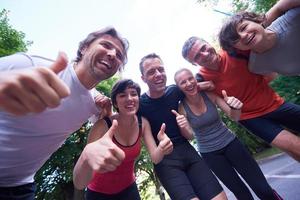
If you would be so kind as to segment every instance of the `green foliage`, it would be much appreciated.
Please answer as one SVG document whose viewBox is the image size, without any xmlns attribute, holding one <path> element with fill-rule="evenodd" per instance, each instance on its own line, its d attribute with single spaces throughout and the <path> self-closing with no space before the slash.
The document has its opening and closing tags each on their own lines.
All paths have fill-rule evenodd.
<svg viewBox="0 0 300 200">
<path fill-rule="evenodd" d="M 25 52 L 27 51 L 27 47 L 31 45 L 33 43 L 30 41 L 25 41 L 25 35 L 23 32 L 15 30 L 9 23 L 8 14 L 10 12 L 4 9 L 0 12 L 0 57 L 10 55 L 17 52 Z"/>
<path fill-rule="evenodd" d="M 82 150 L 86 144 L 87 134 L 90 128 L 90 124 L 86 123 L 78 130 L 71 135 L 65 142 L 62 147 L 57 150 L 43 166 L 38 172 L 35 177 L 35 180 L 37 184 L 37 188 L 36 199 L 41 199 L 50 200 L 54 199 L 58 200 L 62 199 L 72 199 L 71 197 L 73 193 L 72 175 L 73 167 L 80 155 Z"/>
<path fill-rule="evenodd" d="M 248 10 L 260 13 L 264 13 L 272 7 L 277 1 L 278 0 L 233 0 L 234 10 L 237 11 L 244 10 Z"/>
<path fill-rule="evenodd" d="M 147 200 L 151 200 L 158 197 L 162 200 L 164 199 L 164 191 L 162 190 L 162 186 L 153 170 L 153 165 L 150 157 L 145 147 L 145 145 L 143 145 L 141 152 L 141 153 L 135 164 L 135 169 L 139 191 L 142 198 L 142 199 Z M 153 185 L 155 189 L 155 193 L 149 192 L 149 188 L 153 188 Z"/>
<path fill-rule="evenodd" d="M 109 97 L 110 96 L 110 92 L 113 85 L 119 78 L 114 76 L 114 77 L 111 78 L 106 80 L 102 81 L 100 85 L 99 83 L 96 87 L 96 89 L 105 95 Z"/>
<path fill-rule="evenodd" d="M 278 93 L 281 96 L 287 101 L 297 103 L 295 104 L 300 104 L 300 77 L 298 76 L 292 77 L 284 76 L 280 76 L 272 82 L 271 85 Z"/>
</svg>

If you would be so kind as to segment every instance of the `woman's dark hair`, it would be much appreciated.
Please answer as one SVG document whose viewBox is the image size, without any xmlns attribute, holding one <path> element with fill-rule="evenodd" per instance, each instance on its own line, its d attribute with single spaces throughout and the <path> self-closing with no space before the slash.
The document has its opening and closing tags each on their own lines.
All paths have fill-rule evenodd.
<svg viewBox="0 0 300 200">
<path fill-rule="evenodd" d="M 136 90 L 138 95 L 138 97 L 140 97 L 141 89 L 139 85 L 130 79 L 122 79 L 118 81 L 117 81 L 112 88 L 111 92 L 111 96 L 112 104 L 115 110 L 116 109 L 119 113 L 119 111 L 116 105 L 117 105 L 116 98 L 117 94 L 124 92 L 127 88 L 132 88 Z"/>
<path fill-rule="evenodd" d="M 221 48 L 231 53 L 236 51 L 237 50 L 233 47 L 236 43 L 240 38 L 240 37 L 236 29 L 238 25 L 239 24 L 244 20 L 252 21 L 261 24 L 265 21 L 266 18 L 265 15 L 260 15 L 252 12 L 248 12 L 244 11 L 239 13 L 238 13 L 229 18 L 229 20 L 224 23 L 219 33 L 219 41 Z"/>
</svg>

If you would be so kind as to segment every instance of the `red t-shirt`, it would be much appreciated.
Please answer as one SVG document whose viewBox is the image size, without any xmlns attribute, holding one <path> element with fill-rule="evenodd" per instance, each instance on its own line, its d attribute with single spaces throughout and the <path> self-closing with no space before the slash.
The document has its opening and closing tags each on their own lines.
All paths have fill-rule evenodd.
<svg viewBox="0 0 300 200">
<path fill-rule="evenodd" d="M 125 158 L 121 164 L 114 171 L 101 174 L 96 172 L 94 173 L 92 181 L 89 183 L 88 188 L 93 191 L 102 193 L 107 194 L 115 194 L 120 192 L 132 184 L 135 180 L 134 167 L 135 159 L 139 156 L 141 148 L 141 144 L 140 140 L 141 136 L 140 132 L 137 140 L 134 145 L 130 146 L 124 146 L 117 142 L 115 138 L 113 138 L 113 142 L 124 151 L 125 155 Z"/>
<path fill-rule="evenodd" d="M 200 67 L 199 73 L 203 76 L 205 80 L 212 80 L 214 83 L 216 88 L 215 90 L 217 94 L 223 97 L 221 91 L 226 90 L 228 96 L 234 96 L 240 100 L 243 104 L 241 116 L 240 120 L 250 119 L 264 115 L 275 110 L 284 103 L 284 100 L 269 86 L 267 81 L 265 80 L 264 76 L 251 73 L 248 69 L 248 60 L 235 57 L 229 56 L 227 52 L 221 50 L 220 54 L 221 58 L 221 63 L 219 71 L 210 70 L 204 67 Z"/>
</svg>

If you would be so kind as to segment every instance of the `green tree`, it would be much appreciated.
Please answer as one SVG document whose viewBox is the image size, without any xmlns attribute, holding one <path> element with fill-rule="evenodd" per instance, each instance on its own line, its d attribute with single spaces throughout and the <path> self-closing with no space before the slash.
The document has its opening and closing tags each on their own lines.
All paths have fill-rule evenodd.
<svg viewBox="0 0 300 200">
<path fill-rule="evenodd" d="M 9 13 L 10 12 L 5 9 L 3 9 L 0 13 L 0 57 L 10 55 L 17 52 L 25 52 L 27 51 L 27 47 L 31 45 L 33 41 L 26 41 L 25 39 L 25 35 L 24 33 L 13 28 L 9 23 L 8 15 Z"/>
</svg>

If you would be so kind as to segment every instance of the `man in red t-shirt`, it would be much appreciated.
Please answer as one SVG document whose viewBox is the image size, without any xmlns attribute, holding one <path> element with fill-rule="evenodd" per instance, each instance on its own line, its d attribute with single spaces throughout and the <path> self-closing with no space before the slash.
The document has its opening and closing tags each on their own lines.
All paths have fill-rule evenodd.
<svg viewBox="0 0 300 200">
<path fill-rule="evenodd" d="M 234 96 L 239 99 L 244 103 L 241 116 L 240 123 L 254 134 L 265 140 L 267 142 L 290 154 L 295 160 L 300 161 L 300 138 L 284 128 L 300 133 L 300 106 L 295 104 L 286 102 L 276 93 L 272 89 L 268 84 L 269 77 L 267 77 L 251 73 L 248 69 L 248 56 L 249 52 L 238 52 L 234 55 L 230 55 L 225 51 L 221 50 L 218 54 L 211 45 L 201 38 L 191 37 L 185 43 L 182 50 L 182 55 L 186 60 L 194 65 L 200 65 L 199 74 L 203 76 L 205 80 L 213 81 L 215 85 L 215 92 L 222 97 L 221 91 L 225 89 L 229 96 Z"/>
</svg>

